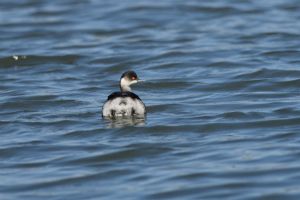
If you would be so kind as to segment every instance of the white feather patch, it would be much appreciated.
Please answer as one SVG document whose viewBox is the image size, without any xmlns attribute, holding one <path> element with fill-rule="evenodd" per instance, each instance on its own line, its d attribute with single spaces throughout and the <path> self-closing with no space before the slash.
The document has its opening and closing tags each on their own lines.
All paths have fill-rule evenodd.
<svg viewBox="0 0 300 200">
<path fill-rule="evenodd" d="M 103 116 L 107 116 L 111 117 L 112 115 L 112 110 L 115 114 L 115 116 L 130 116 L 132 115 L 132 111 L 134 108 L 134 115 L 142 115 L 146 113 L 146 111 L 145 106 L 141 100 L 137 99 L 133 99 L 129 97 L 119 97 L 115 98 L 106 102 L 103 106 L 103 110 L 102 112 Z"/>
</svg>

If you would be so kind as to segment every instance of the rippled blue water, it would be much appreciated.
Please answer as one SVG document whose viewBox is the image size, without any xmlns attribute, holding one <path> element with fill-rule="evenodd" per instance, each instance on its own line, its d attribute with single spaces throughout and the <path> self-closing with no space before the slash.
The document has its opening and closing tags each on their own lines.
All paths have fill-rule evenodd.
<svg viewBox="0 0 300 200">
<path fill-rule="evenodd" d="M 77 1 L 1 0 L 0 5 L 0 190 L 0 199 L 210 199 L 300 199 L 300 193 L 300 89 L 300 5 L 298 0 L 272 0 L 258 1 L 254 0 L 164 1 L 99 1 L 93 0 Z M 110 93 L 119 90 L 118 82 L 122 72 L 135 69 L 139 77 L 148 81 L 132 86 L 133 91 L 147 104 L 147 118 L 101 119 L 102 105 Z"/>
</svg>

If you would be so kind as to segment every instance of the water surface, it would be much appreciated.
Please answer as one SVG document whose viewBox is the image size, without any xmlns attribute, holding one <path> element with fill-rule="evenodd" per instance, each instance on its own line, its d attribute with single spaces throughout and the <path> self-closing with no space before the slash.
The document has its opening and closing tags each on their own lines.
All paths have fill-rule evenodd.
<svg viewBox="0 0 300 200">
<path fill-rule="evenodd" d="M 2 0 L 0 4 L 0 144 L 0 199 L 201 199 L 299 199 L 300 195 L 300 124 L 300 67 L 300 4 L 295 0 L 238 1 L 234 0 L 184 1 L 169 0 L 157 2 L 147 1 L 74 1 Z M 133 91 L 147 104 L 147 118 L 111 120 L 101 119 L 102 105 L 110 93 L 119 90 L 118 82 L 121 74 L 128 70 L 135 70 L 139 77 L 148 81 L 132 86 Z"/>
</svg>

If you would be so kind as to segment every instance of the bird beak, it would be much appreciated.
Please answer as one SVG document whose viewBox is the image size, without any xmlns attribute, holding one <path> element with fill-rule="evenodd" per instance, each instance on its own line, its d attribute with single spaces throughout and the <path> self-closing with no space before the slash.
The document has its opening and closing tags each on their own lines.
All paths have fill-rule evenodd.
<svg viewBox="0 0 300 200">
<path fill-rule="evenodd" d="M 139 82 L 145 81 L 147 80 L 143 80 L 138 78 L 136 80 Z"/>
</svg>

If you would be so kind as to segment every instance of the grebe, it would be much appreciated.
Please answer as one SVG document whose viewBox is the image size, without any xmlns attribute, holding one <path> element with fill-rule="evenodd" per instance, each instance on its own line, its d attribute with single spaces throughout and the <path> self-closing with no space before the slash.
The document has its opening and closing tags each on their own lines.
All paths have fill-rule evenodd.
<svg viewBox="0 0 300 200">
<path fill-rule="evenodd" d="M 124 116 L 145 115 L 146 113 L 146 109 L 144 104 L 139 97 L 135 94 L 131 92 L 131 90 L 130 85 L 144 80 L 139 79 L 134 71 L 125 71 L 127 72 L 123 73 L 120 79 L 120 86 L 121 92 L 115 92 L 108 96 L 108 100 L 104 103 L 102 111 L 102 116 L 107 117 Z"/>
</svg>

